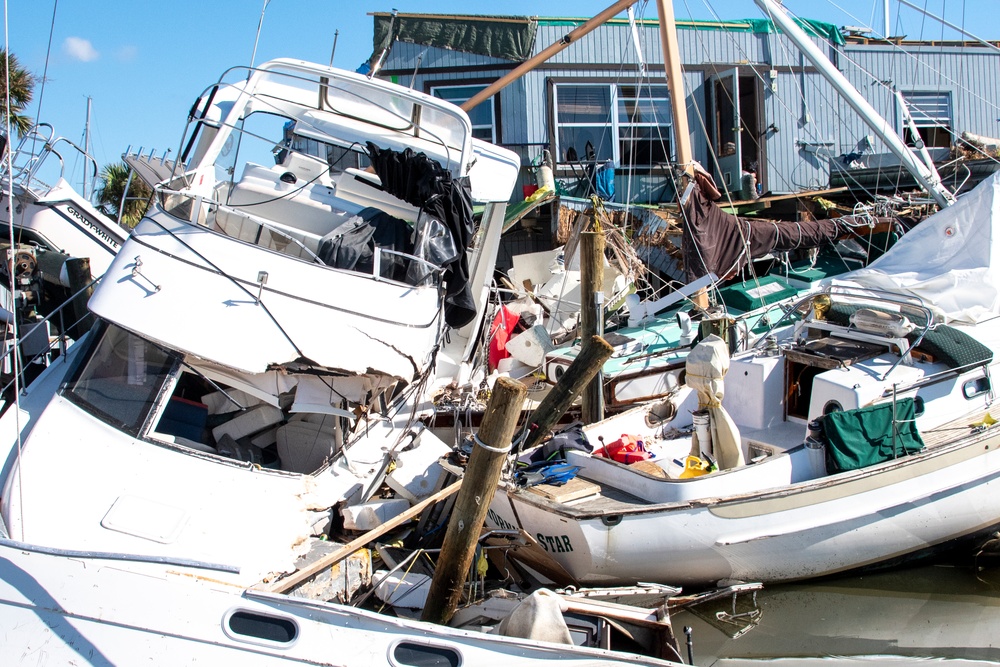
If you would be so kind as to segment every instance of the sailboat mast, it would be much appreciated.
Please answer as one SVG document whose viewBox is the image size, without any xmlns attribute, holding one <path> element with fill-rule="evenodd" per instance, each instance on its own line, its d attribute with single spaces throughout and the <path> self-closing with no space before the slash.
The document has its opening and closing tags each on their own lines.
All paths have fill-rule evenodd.
<svg viewBox="0 0 1000 667">
<path fill-rule="evenodd" d="M 829 60 L 780 5 L 772 0 L 754 0 L 759 7 L 778 25 L 837 91 L 862 118 L 942 209 L 955 202 L 954 196 L 943 185 L 936 169 L 930 169 L 915 156 L 889 124 Z"/>
<path fill-rule="evenodd" d="M 635 4 L 639 0 L 617 0 L 616 2 L 594 17 L 568 33 L 559 41 L 549 46 L 534 56 L 526 60 L 506 75 L 487 87 L 459 106 L 464 110 L 468 111 L 498 92 L 509 84 L 560 52 L 616 15 Z"/>
<path fill-rule="evenodd" d="M 85 155 L 83 177 L 83 195 L 85 199 L 90 200 L 93 186 L 93 178 L 90 179 L 90 187 L 88 187 L 87 170 L 88 166 L 87 159 L 91 154 L 90 131 L 90 125 L 92 106 L 92 97 L 87 96 L 87 109 L 84 133 L 84 153 Z"/>
<path fill-rule="evenodd" d="M 664 63 L 664 67 L 669 89 L 674 130 L 676 163 L 686 170 L 690 170 L 693 159 L 686 109 L 686 99 L 683 88 L 681 65 L 672 0 L 657 0 L 657 4 L 660 22 L 660 34 Z"/>
</svg>

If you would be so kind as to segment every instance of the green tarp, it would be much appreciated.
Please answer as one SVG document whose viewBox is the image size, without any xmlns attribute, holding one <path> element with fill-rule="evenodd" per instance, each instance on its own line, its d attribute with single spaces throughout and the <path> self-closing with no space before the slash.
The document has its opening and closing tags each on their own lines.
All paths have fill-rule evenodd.
<svg viewBox="0 0 1000 667">
<path fill-rule="evenodd" d="M 471 53 L 521 62 L 530 57 L 534 45 L 537 22 L 529 17 L 487 16 L 450 16 L 397 14 L 394 19 L 391 14 L 377 13 L 374 17 L 374 59 L 395 40 Z"/>
<path fill-rule="evenodd" d="M 853 410 L 833 412 L 820 418 L 826 441 L 826 460 L 828 473 L 859 469 L 920 451 L 925 446 L 915 424 L 915 402 L 911 397 L 895 401 L 895 443 L 893 436 L 893 403 L 888 403 Z"/>
<path fill-rule="evenodd" d="M 770 19 L 739 19 L 715 21 L 709 20 L 681 19 L 676 20 L 676 29 L 681 30 L 707 30 L 727 32 L 742 32 L 762 34 L 772 34 L 781 32 Z M 810 36 L 820 37 L 838 45 L 846 44 L 843 36 L 836 25 L 816 20 L 795 18 L 795 22 Z M 539 18 L 539 24 L 547 26 L 577 26 L 589 19 Z M 641 26 L 658 25 L 657 20 L 646 20 L 636 22 Z M 624 19 L 611 19 L 607 24 L 624 23 Z"/>
</svg>

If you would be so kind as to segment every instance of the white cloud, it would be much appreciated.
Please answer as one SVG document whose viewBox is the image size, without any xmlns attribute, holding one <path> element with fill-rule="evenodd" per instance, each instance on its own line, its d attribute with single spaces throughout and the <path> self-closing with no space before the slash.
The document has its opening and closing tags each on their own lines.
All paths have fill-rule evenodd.
<svg viewBox="0 0 1000 667">
<path fill-rule="evenodd" d="M 116 54 L 117 60 L 124 62 L 129 62 L 134 60 L 138 53 L 138 48 L 133 45 L 126 45 L 119 48 Z"/>
<path fill-rule="evenodd" d="M 78 37 L 67 37 L 63 44 L 63 50 L 72 58 L 85 62 L 89 62 L 95 60 L 99 57 L 99 53 L 93 46 L 89 40 Z"/>
</svg>

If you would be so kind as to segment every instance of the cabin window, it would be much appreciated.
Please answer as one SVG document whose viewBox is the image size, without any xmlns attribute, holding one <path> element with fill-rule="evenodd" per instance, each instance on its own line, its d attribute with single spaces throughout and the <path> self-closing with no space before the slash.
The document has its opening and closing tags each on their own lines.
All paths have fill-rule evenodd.
<svg viewBox="0 0 1000 667">
<path fill-rule="evenodd" d="M 65 386 L 64 395 L 99 418 L 133 435 L 138 435 L 175 364 L 175 359 L 154 344 L 116 326 L 108 325 L 100 333 L 94 345 L 89 349 L 73 377 Z"/>
<path fill-rule="evenodd" d="M 392 650 L 390 663 L 402 667 L 458 667 L 463 664 L 460 654 L 454 649 L 447 647 L 419 644 L 414 642 L 404 641 L 397 644 Z"/>
<path fill-rule="evenodd" d="M 471 122 L 474 137 L 491 143 L 497 143 L 495 103 L 495 96 L 491 96 L 467 112 Z M 484 84 L 467 84 L 465 85 L 443 85 L 430 87 L 430 94 L 434 96 L 448 101 L 459 106 L 488 87 Z"/>
<path fill-rule="evenodd" d="M 976 379 L 970 380 L 964 383 L 963 388 L 963 394 L 967 399 L 971 399 L 989 392 L 991 387 L 989 378 L 984 376 Z"/>
<path fill-rule="evenodd" d="M 653 168 L 669 161 L 671 153 L 672 120 L 668 90 L 665 85 L 594 84 L 561 83 L 554 86 L 556 129 L 556 149 L 559 164 L 569 166 L 612 160 L 617 166 L 638 168 Z"/>
<path fill-rule="evenodd" d="M 908 145 L 916 147 L 918 138 L 928 148 L 940 147 L 947 148 L 952 145 L 952 108 L 950 92 L 903 92 L 903 98 L 920 136 L 916 138 L 907 126 L 904 133 Z"/>
<path fill-rule="evenodd" d="M 298 628 L 294 621 L 288 618 L 272 616 L 248 611 L 235 611 L 228 618 L 226 625 L 231 634 L 240 638 L 246 638 L 281 644 L 287 644 L 292 642 L 297 638 Z"/>
</svg>

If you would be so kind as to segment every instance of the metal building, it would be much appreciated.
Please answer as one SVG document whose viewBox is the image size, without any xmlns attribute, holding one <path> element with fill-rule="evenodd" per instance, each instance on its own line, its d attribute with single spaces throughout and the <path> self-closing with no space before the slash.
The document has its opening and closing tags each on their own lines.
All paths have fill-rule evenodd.
<svg viewBox="0 0 1000 667">
<path fill-rule="evenodd" d="M 677 30 L 694 156 L 735 196 L 746 192 L 746 172 L 753 172 L 763 192 L 782 193 L 828 187 L 849 166 L 886 167 L 880 156 L 887 152 L 861 120 L 783 34 L 764 18 L 720 22 L 678 21 Z M 595 184 L 595 173 L 607 164 L 614 169 L 614 201 L 655 204 L 673 198 L 668 166 L 673 157 L 671 118 L 657 20 L 613 19 L 574 43 L 470 112 L 477 135 L 521 153 L 525 191 L 530 191 L 543 150 L 550 150 L 561 191 L 581 197 Z M 937 162 L 947 161 L 949 149 L 963 131 L 989 137 L 1000 136 L 1000 50 L 976 43 L 937 43 L 873 40 L 818 21 L 802 22 L 820 48 L 899 134 L 915 139 L 905 128 L 904 105 Z M 378 75 L 457 102 L 465 101 L 529 57 L 560 41 L 586 19 L 375 13 L 373 65 Z"/>
</svg>

